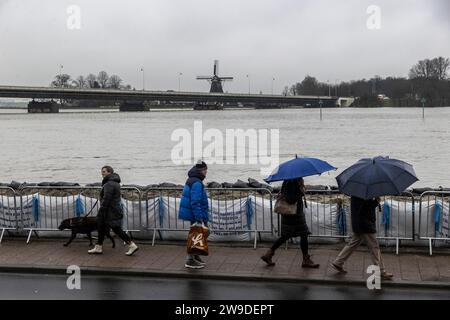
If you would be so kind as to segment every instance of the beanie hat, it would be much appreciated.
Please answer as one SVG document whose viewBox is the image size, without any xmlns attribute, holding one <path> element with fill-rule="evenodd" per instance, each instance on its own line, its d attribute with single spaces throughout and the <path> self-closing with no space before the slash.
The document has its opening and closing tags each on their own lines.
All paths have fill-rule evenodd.
<svg viewBox="0 0 450 320">
<path fill-rule="evenodd" d="M 201 169 L 207 169 L 207 166 L 205 162 L 201 160 L 198 160 L 195 166 L 196 168 Z"/>
</svg>

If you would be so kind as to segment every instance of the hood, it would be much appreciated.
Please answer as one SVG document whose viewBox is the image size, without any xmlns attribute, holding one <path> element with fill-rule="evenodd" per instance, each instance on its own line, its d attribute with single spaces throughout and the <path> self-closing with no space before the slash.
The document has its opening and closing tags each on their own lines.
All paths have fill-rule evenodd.
<svg viewBox="0 0 450 320">
<path fill-rule="evenodd" d="M 121 179 L 119 175 L 117 173 L 113 173 L 109 175 L 104 178 L 103 177 L 102 185 L 106 184 L 107 182 L 111 181 L 119 183 L 121 183 Z"/>
<path fill-rule="evenodd" d="M 202 169 L 196 168 L 195 166 L 189 170 L 188 175 L 189 178 L 197 178 L 203 181 L 205 178 L 205 174 L 204 176 L 201 172 Z"/>
</svg>

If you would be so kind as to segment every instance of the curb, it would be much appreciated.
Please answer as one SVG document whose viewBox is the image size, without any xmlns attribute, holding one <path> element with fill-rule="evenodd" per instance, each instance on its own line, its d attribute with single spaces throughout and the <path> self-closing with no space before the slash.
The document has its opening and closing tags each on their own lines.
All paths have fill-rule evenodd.
<svg viewBox="0 0 450 320">
<path fill-rule="evenodd" d="M 214 280 L 268 282 L 328 285 L 366 286 L 366 282 L 361 280 L 311 279 L 299 278 L 287 276 L 279 276 L 271 278 L 253 275 L 231 274 L 197 273 L 197 271 L 189 270 L 185 272 L 173 271 L 162 271 L 143 269 L 127 270 L 119 268 L 110 268 L 82 267 L 81 272 L 88 275 L 107 276 L 118 276 L 141 277 L 153 277 L 179 279 L 203 279 Z M 43 274 L 50 274 L 67 275 L 65 268 L 48 266 L 35 267 L 15 265 L 13 266 L 0 266 L 0 273 Z M 446 283 L 433 281 L 424 281 L 420 283 L 408 281 L 384 281 L 382 287 L 395 288 L 412 288 L 450 290 L 450 282 Z"/>
</svg>

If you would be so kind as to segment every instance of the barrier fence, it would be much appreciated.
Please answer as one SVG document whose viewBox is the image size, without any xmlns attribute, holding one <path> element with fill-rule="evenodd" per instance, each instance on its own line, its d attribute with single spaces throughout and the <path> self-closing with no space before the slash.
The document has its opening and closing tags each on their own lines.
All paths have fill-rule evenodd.
<svg viewBox="0 0 450 320">
<path fill-rule="evenodd" d="M 230 239 L 241 240 L 250 239 L 250 235 L 253 234 L 254 246 L 256 249 L 257 242 L 262 233 L 273 234 L 274 226 L 271 204 L 272 206 L 272 194 L 268 189 L 262 188 L 230 188 L 224 189 L 206 188 L 209 200 L 209 208 L 210 216 L 209 227 L 211 231 L 210 239 L 219 241 L 225 238 L 229 241 Z M 190 222 L 178 219 L 179 203 L 181 198 L 182 188 L 153 188 L 146 191 L 143 198 L 147 214 L 147 230 L 152 231 L 152 245 L 155 244 L 156 235 L 158 234 L 160 239 L 170 239 L 172 236 L 168 233 L 180 231 L 188 232 L 190 227 Z"/>
<path fill-rule="evenodd" d="M 0 227 L 1 231 L 0 236 L 0 243 L 2 242 L 5 232 L 14 231 L 18 230 L 19 228 L 18 224 L 20 220 L 17 215 L 20 215 L 20 211 L 17 210 L 17 200 L 16 196 L 14 189 L 7 187 L 0 187 Z"/>
<path fill-rule="evenodd" d="M 23 187 L 15 194 L 20 193 L 20 210 L 21 214 L 20 225 L 20 229 L 28 232 L 27 243 L 29 243 L 33 232 L 37 237 L 39 232 L 45 231 L 47 232 L 62 231 L 57 229 L 63 220 L 75 217 L 80 217 L 88 213 L 92 216 L 96 216 L 100 207 L 99 198 L 101 187 L 54 187 L 50 186 L 40 187 L 32 187 Z M 132 232 L 139 232 L 141 228 L 141 192 L 138 188 L 132 187 L 122 187 L 122 206 L 124 214 L 122 229 L 132 236 Z"/>
<path fill-rule="evenodd" d="M 449 216 L 450 198 L 450 192 L 446 191 L 426 191 L 420 195 L 419 225 L 418 236 L 419 239 L 428 241 L 429 249 L 429 254 L 433 255 L 433 245 L 438 241 L 450 241 L 450 220 Z"/>
<path fill-rule="evenodd" d="M 0 187 L 0 243 L 6 231 L 26 231 L 28 244 L 33 233 L 38 236 L 38 232 L 52 232 L 61 231 L 57 228 L 64 219 L 83 216 L 92 210 L 91 216 L 97 215 L 99 206 L 98 201 L 101 187 L 78 187 L 28 186 L 17 190 L 7 187 Z M 274 197 L 270 190 L 263 188 L 222 188 L 218 189 L 206 188 L 209 199 L 211 241 L 252 241 L 255 249 L 258 241 L 271 240 L 280 233 L 280 216 L 273 212 Z M 450 192 L 424 192 L 417 201 L 411 193 L 405 193 L 401 196 L 383 197 L 377 213 L 377 238 L 388 241 L 395 240 L 397 255 L 402 240 L 427 240 L 431 252 L 437 240 L 450 241 L 449 228 L 449 212 Z M 153 246 L 158 235 L 160 240 L 185 239 L 186 234 L 177 232 L 188 232 L 191 223 L 177 219 L 182 188 L 153 188 L 142 191 L 136 187 L 122 187 L 123 229 L 131 235 L 135 232 L 150 232 Z M 350 198 L 338 191 L 326 190 L 308 190 L 306 197 L 305 217 L 309 228 L 312 233 L 311 237 L 329 239 L 344 239 L 352 234 L 350 207 Z M 420 215 L 415 219 L 417 210 Z"/>
</svg>

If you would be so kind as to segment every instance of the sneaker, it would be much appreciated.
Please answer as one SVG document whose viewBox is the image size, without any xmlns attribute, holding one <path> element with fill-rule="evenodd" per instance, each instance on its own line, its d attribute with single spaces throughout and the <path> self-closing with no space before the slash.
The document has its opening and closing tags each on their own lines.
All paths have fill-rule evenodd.
<svg viewBox="0 0 450 320">
<path fill-rule="evenodd" d="M 332 268 L 342 274 L 344 274 L 348 272 L 342 268 L 344 267 L 338 265 L 333 262 L 334 263 L 331 263 Z"/>
<path fill-rule="evenodd" d="M 205 262 L 201 259 L 199 255 L 195 255 L 193 256 L 193 260 L 194 260 L 200 264 L 202 265 L 206 265 L 206 262 Z"/>
<path fill-rule="evenodd" d="M 383 272 L 381 272 L 381 279 L 386 280 L 392 280 L 393 276 L 393 274 L 385 271 Z"/>
<path fill-rule="evenodd" d="M 139 248 L 134 242 L 131 242 L 128 248 L 128 250 L 125 254 L 128 256 L 130 256 L 134 254 Z"/>
<path fill-rule="evenodd" d="M 185 266 L 186 268 L 195 269 L 200 269 L 206 267 L 194 259 L 189 259 L 191 260 L 186 261 Z"/>
<path fill-rule="evenodd" d="M 88 250 L 88 253 L 91 254 L 102 254 L 102 246 L 100 245 L 94 245 L 96 246 L 92 249 Z"/>
</svg>

